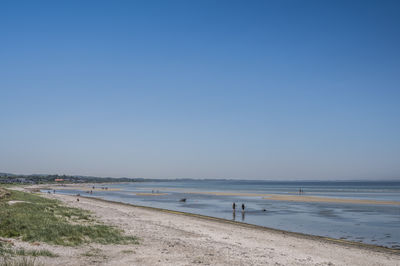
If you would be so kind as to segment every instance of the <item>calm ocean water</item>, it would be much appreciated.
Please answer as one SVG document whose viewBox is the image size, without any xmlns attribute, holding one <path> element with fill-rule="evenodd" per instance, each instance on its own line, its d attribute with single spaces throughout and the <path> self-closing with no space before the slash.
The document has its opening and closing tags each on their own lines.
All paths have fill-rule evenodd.
<svg viewBox="0 0 400 266">
<path fill-rule="evenodd" d="M 258 196 L 221 196 L 192 193 L 190 192 L 224 192 L 285 194 L 290 195 L 297 194 L 300 188 L 304 191 L 306 196 L 315 196 L 354 199 L 365 199 L 389 201 L 400 201 L 400 181 L 396 182 L 287 182 L 224 180 L 174 180 L 174 181 L 140 182 L 125 184 L 106 185 L 110 188 L 118 188 L 120 191 L 97 191 L 92 194 L 84 194 L 88 196 L 99 197 L 110 200 L 146 206 L 162 208 L 206 215 L 279 229 L 290 231 L 349 240 L 400 249 L 400 205 L 381 205 L 338 203 L 308 202 L 293 202 L 268 200 Z M 243 215 L 239 210 L 233 216 L 232 207 L 233 202 L 239 205 L 245 203 L 246 211 Z M 165 193 L 165 195 L 151 196 L 144 195 L 140 196 L 134 193 L 151 193 L 153 192 Z M 72 190 L 63 190 L 58 192 L 70 194 L 82 193 L 82 191 Z M 179 202 L 183 198 L 187 198 L 186 202 Z"/>
</svg>

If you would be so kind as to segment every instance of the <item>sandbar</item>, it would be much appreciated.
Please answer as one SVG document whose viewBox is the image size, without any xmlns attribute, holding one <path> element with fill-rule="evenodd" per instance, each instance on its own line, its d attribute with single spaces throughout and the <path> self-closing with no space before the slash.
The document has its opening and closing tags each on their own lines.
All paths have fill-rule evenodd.
<svg viewBox="0 0 400 266">
<path fill-rule="evenodd" d="M 311 196 L 297 195 L 299 196 L 293 195 L 287 195 L 271 194 L 264 197 L 263 198 L 265 199 L 283 201 L 306 202 L 317 202 L 340 203 L 345 203 L 360 204 L 383 205 L 400 205 L 400 201 L 382 201 L 378 200 L 358 199 L 333 198 L 321 197 Z"/>
<path fill-rule="evenodd" d="M 187 192 L 190 194 L 201 194 L 221 196 L 232 196 L 255 197 L 261 197 L 268 200 L 286 201 L 303 202 L 315 202 L 338 203 L 363 204 L 380 205 L 400 205 L 400 201 L 383 201 L 379 200 L 357 199 L 337 198 L 319 197 L 315 196 L 295 195 L 273 194 L 246 193 L 232 192 Z"/>
</svg>

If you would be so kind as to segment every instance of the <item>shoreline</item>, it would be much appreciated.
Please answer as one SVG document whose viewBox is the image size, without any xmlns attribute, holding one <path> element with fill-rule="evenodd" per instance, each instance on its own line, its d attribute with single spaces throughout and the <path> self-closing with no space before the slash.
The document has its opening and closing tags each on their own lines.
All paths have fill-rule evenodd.
<svg viewBox="0 0 400 266">
<path fill-rule="evenodd" d="M 161 188 L 157 188 L 158 193 L 142 192 L 131 192 L 131 193 L 142 196 L 156 196 L 168 194 L 168 192 L 174 192 L 179 191 L 179 193 L 188 194 L 213 195 L 216 196 L 231 196 L 254 197 L 260 197 L 266 200 L 282 201 L 299 202 L 309 202 L 332 203 L 358 204 L 375 205 L 400 205 L 400 201 L 377 200 L 363 199 L 341 198 L 314 196 L 292 194 L 290 195 L 282 194 L 260 193 L 232 192 L 224 192 L 202 191 L 194 191 L 179 189 Z M 96 187 L 95 189 L 91 188 L 93 184 L 88 184 L 86 187 L 81 184 L 68 184 L 65 186 L 58 186 L 60 185 L 52 186 L 47 186 L 52 189 L 65 190 L 72 188 L 83 192 L 92 190 L 95 191 L 122 191 L 118 188 L 109 188 L 106 190 Z"/>
<path fill-rule="evenodd" d="M 237 226 L 259 230 L 264 231 L 268 231 L 285 235 L 289 235 L 295 237 L 313 240 L 318 241 L 325 241 L 329 243 L 340 245 L 349 246 L 371 250 L 391 253 L 394 254 L 400 254 L 400 249 L 395 249 L 383 246 L 375 245 L 366 243 L 358 242 L 347 240 L 302 233 L 273 228 L 259 225 L 225 219 L 222 218 L 204 215 L 161 208 L 138 205 L 123 202 L 108 200 L 102 198 L 92 197 L 87 197 L 83 195 L 79 196 L 81 197 L 92 200 L 110 203 L 119 205 L 128 206 L 150 210 L 157 212 L 162 212 L 171 214 L 191 217 L 226 224 L 231 224 Z M 70 195 L 66 196 L 74 197 Z"/>
<path fill-rule="evenodd" d="M 291 226 L 289 223 L 297 221 L 292 216 L 290 220 L 281 220 L 286 226 L 281 226 L 274 222 L 265 221 L 264 223 L 253 219 L 245 219 L 248 221 L 232 218 L 229 214 L 219 215 L 218 213 L 199 211 L 194 209 L 178 208 L 172 204 L 161 205 L 159 204 L 146 204 L 146 197 L 164 196 L 172 193 L 163 193 L 167 190 L 156 190 L 156 193 L 135 192 L 133 191 L 128 193 L 138 196 L 143 196 L 137 200 L 126 200 L 115 197 L 102 197 L 101 193 L 94 195 L 79 194 L 80 196 L 99 199 L 114 203 L 125 204 L 136 207 L 145 208 L 151 208 L 159 211 L 183 214 L 205 218 L 206 216 L 210 220 L 215 220 L 220 219 L 226 223 L 232 223 L 240 225 L 246 224 L 253 226 L 285 233 L 287 234 L 291 233 L 307 237 L 315 237 L 321 239 L 327 239 L 335 242 L 348 243 L 348 245 L 360 245 L 383 248 L 397 252 L 400 248 L 395 233 L 399 232 L 395 228 L 391 231 L 385 231 L 385 234 L 381 233 L 383 228 L 376 227 L 377 236 L 371 236 L 365 233 L 356 234 L 357 231 L 352 231 L 341 233 L 341 228 L 337 227 L 333 233 L 329 226 L 329 220 L 327 225 L 323 223 L 316 225 L 319 228 L 325 228 L 325 230 L 314 230 L 312 225 L 305 229 L 298 226 Z M 268 195 L 272 198 L 268 204 L 274 204 L 271 200 L 283 201 L 302 201 L 311 202 L 312 206 L 317 202 L 322 202 L 330 208 L 353 208 L 351 204 L 355 204 L 359 201 L 346 199 L 330 198 L 325 198 L 301 195 L 261 194 L 252 193 L 220 192 L 188 191 L 180 196 L 191 198 L 190 194 L 209 194 L 225 196 L 226 195 L 264 196 Z M 363 204 L 370 203 L 369 208 L 374 208 L 375 201 L 364 200 Z M 339 205 L 334 203 L 346 203 L 350 205 Z M 75 195 L 76 191 L 72 194 L 67 192 L 67 194 Z M 256 200 L 261 202 L 264 198 Z M 255 210 L 249 209 L 250 213 Z M 291 205 L 291 203 L 280 203 L 287 204 Z M 398 208 L 394 206 L 392 208 L 396 208 L 394 211 Z M 377 204 L 376 208 L 380 208 Z M 359 205 L 360 209 L 363 206 Z M 264 199 L 269 200 L 269 198 Z"/>
<path fill-rule="evenodd" d="M 55 258 L 41 257 L 37 262 L 46 265 L 62 264 L 66 266 L 85 265 L 165 265 L 182 266 L 198 264 L 205 265 L 311 265 L 327 266 L 336 265 L 358 265 L 362 266 L 377 265 L 400 265 L 400 250 L 360 243 L 285 231 L 281 230 L 213 217 L 152 207 L 143 206 L 91 197 L 81 196 L 77 202 L 77 196 L 62 194 L 50 194 L 43 192 L 38 193 L 44 198 L 55 199 L 68 206 L 88 211 L 100 222 L 117 228 L 123 231 L 125 235 L 138 237 L 139 245 L 101 245 L 93 243 L 78 247 L 62 247 L 40 243 L 39 249 L 43 247 L 60 256 Z M 43 187 L 25 187 L 14 188 L 14 189 L 33 192 Z M 28 246 L 32 247 L 30 243 L 12 239 L 13 243 L 18 246 Z"/>
<path fill-rule="evenodd" d="M 253 224 L 216 217 L 168 209 L 140 205 L 104 199 L 99 197 L 89 197 L 83 194 L 79 196 L 87 199 L 128 206 L 161 212 L 169 213 L 177 215 L 182 215 L 201 219 L 251 228 L 259 230 L 269 231 L 318 241 L 326 241 L 331 243 L 344 245 L 386 252 L 397 254 L 400 254 L 400 249 L 396 249 L 388 247 L 342 239 L 329 237 L 296 232 Z M 359 203 L 358 200 L 350 199 L 328 198 L 310 196 L 271 194 L 243 193 L 219 192 L 185 192 L 188 194 L 204 194 L 222 196 L 261 196 L 265 199 L 281 201 L 296 201 L 311 202 L 345 203 Z M 142 196 L 158 196 L 168 194 L 166 193 L 145 193 L 131 192 L 134 194 Z M 375 201 L 365 200 L 359 200 L 364 202 L 364 204 L 374 204 Z M 382 201 L 377 201 L 382 204 L 387 205 L 391 205 L 392 202 Z M 76 187 L 83 188 L 80 186 L 76 186 L 72 185 L 71 187 Z M 64 194 L 67 196 L 74 197 L 76 196 Z M 400 205 L 400 202 L 394 202 L 399 205 Z M 296 199 L 291 200 L 292 196 Z M 42 191 L 40 194 L 44 194 Z M 316 200 L 310 200 L 315 198 Z"/>
</svg>

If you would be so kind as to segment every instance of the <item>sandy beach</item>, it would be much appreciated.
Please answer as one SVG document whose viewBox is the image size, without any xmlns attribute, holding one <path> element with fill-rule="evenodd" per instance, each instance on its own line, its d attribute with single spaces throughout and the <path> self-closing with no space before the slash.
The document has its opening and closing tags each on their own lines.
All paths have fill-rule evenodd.
<svg viewBox="0 0 400 266">
<path fill-rule="evenodd" d="M 41 258 L 37 260 L 48 265 L 60 264 L 67 265 L 201 265 L 400 265 L 400 252 L 393 250 L 365 245 L 347 243 L 339 240 L 332 240 L 247 225 L 242 225 L 229 221 L 154 209 L 81 197 L 78 203 L 75 196 L 56 194 L 46 194 L 42 196 L 58 199 L 70 206 L 90 210 L 100 220 L 107 224 L 116 226 L 124 230 L 126 234 L 133 235 L 140 238 L 140 245 L 106 245 L 92 244 L 81 247 L 57 247 L 44 244 L 33 248 L 46 248 L 60 255 L 56 258 Z M 25 246 L 29 244 L 14 240 L 16 246 Z"/>
</svg>

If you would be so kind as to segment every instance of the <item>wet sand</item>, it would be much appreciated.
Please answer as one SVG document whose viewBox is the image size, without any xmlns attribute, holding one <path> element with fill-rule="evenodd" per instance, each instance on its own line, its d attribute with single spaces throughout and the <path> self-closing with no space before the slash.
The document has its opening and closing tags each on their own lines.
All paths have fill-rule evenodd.
<svg viewBox="0 0 400 266">
<path fill-rule="evenodd" d="M 167 193 L 134 193 L 135 195 L 142 196 L 158 196 L 167 195 Z"/>
</svg>

